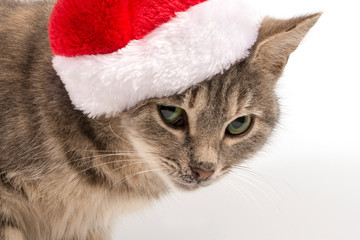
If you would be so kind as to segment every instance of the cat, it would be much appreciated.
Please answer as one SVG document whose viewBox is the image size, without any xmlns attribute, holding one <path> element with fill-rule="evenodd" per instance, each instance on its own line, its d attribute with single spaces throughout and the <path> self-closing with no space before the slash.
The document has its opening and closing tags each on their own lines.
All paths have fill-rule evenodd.
<svg viewBox="0 0 360 240">
<path fill-rule="evenodd" d="M 223 176 L 235 166 L 254 155 L 266 142 L 278 121 L 280 112 L 277 97 L 274 88 L 283 71 L 289 57 L 309 30 L 319 19 L 320 13 L 283 20 L 266 17 L 262 21 L 256 42 L 252 47 L 247 58 L 234 64 L 225 71 L 189 88 L 183 93 L 161 98 L 146 99 L 134 107 L 112 116 L 89 117 L 73 106 L 67 92 L 51 64 L 53 55 L 49 47 L 47 24 L 54 2 L 24 3 L 2 0 L 0 4 L 0 154 L 0 239 L 12 240 L 59 239 L 110 239 L 110 228 L 114 218 L 131 211 L 141 209 L 175 188 L 186 191 L 209 185 Z"/>
</svg>

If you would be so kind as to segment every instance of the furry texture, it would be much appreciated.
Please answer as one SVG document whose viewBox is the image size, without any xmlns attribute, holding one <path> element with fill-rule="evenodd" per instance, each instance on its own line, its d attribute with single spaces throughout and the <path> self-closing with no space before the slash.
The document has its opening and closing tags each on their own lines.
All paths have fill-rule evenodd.
<svg viewBox="0 0 360 240">
<path fill-rule="evenodd" d="M 288 58 L 306 32 L 316 23 L 319 14 L 280 21 L 269 18 L 264 19 L 259 30 L 259 37 L 246 59 L 235 63 L 227 70 L 186 90 L 181 94 L 158 98 L 152 98 L 141 102 L 133 108 L 108 118 L 100 117 L 93 119 L 74 108 L 62 82 L 51 65 L 53 56 L 48 45 L 47 24 L 53 4 L 42 2 L 27 4 L 2 0 L 0 4 L 0 223 L 0 239 L 11 240 L 92 240 L 109 239 L 109 230 L 115 217 L 145 206 L 173 189 L 191 190 L 206 186 L 218 180 L 236 165 L 249 158 L 263 146 L 277 122 L 279 113 L 275 88 L 276 81 L 280 76 Z M 186 114 L 184 127 L 175 129 L 163 121 L 158 110 L 158 105 L 175 106 L 182 108 Z M 224 132 L 230 122 L 244 115 L 251 115 L 254 120 L 251 128 L 246 134 L 234 137 Z M 192 171 L 193 167 L 207 171 L 213 171 L 212 175 L 201 182 Z"/>
<path fill-rule="evenodd" d="M 160 26 L 142 39 L 132 41 L 125 47 L 116 52 L 102 55 L 70 57 L 54 56 L 53 65 L 64 84 L 75 107 L 92 117 L 104 114 L 108 116 L 133 107 L 142 100 L 154 97 L 161 97 L 181 93 L 186 89 L 227 69 L 236 62 L 247 57 L 251 47 L 256 41 L 260 20 L 242 1 L 234 0 L 209 0 L 193 7 L 185 12 L 177 13 L 176 17 Z"/>
<path fill-rule="evenodd" d="M 185 11 L 190 7 L 206 0 L 173 0 L 169 1 L 149 0 L 138 0 L 134 1 L 116 0 L 58 0 L 50 18 L 49 29 L 49 33 L 52 50 L 56 55 L 69 56 L 100 54 L 104 54 L 113 52 L 127 45 L 130 40 L 142 38 L 158 26 L 168 21 L 173 17 L 175 17 L 175 13 Z"/>
</svg>

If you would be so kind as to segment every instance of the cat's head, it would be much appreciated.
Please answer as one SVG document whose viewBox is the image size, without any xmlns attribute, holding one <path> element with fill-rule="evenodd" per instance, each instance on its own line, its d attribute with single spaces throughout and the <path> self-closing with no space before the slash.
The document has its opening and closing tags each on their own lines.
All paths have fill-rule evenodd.
<svg viewBox="0 0 360 240">
<path fill-rule="evenodd" d="M 250 157 L 262 147 L 277 123 L 279 116 L 279 107 L 274 88 L 277 80 L 282 73 L 289 56 L 296 48 L 309 29 L 316 23 L 321 14 L 316 14 L 287 20 L 277 20 L 270 18 L 265 18 L 262 23 L 259 32 L 258 40 L 252 48 L 250 56 L 246 59 L 233 65 L 225 72 L 192 87 L 182 94 L 161 98 L 150 99 L 143 102 L 136 107 L 122 114 L 122 125 L 127 126 L 127 136 L 135 150 L 143 161 L 147 162 L 151 168 L 172 184 L 183 189 L 194 189 L 200 186 L 207 185 L 226 173 L 235 165 L 239 164 Z"/>
</svg>

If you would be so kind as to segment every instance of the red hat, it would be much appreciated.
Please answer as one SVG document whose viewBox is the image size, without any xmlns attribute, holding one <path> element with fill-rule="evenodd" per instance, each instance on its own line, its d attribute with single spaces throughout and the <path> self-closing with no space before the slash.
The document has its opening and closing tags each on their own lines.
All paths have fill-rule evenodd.
<svg viewBox="0 0 360 240">
<path fill-rule="evenodd" d="M 132 107 L 144 99 L 155 97 L 162 97 L 180 93 L 192 86 L 224 71 L 237 61 L 246 58 L 251 47 L 256 41 L 260 20 L 241 0 L 100 0 L 58 0 L 50 17 L 49 30 L 51 48 L 54 54 L 53 65 L 64 84 L 75 107 L 92 117 L 98 116 L 103 114 L 110 115 Z"/>
</svg>

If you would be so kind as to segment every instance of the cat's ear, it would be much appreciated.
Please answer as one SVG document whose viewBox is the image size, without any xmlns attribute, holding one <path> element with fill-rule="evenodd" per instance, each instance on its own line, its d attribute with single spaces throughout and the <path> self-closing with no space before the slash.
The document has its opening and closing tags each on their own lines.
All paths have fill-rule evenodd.
<svg viewBox="0 0 360 240">
<path fill-rule="evenodd" d="M 284 20 L 280 20 L 266 17 L 261 24 L 257 41 L 253 47 L 249 60 L 251 65 L 271 78 L 276 79 L 281 75 L 286 64 L 290 54 L 295 50 L 301 41 L 310 29 L 317 21 L 321 15 L 320 13 Z"/>
</svg>

